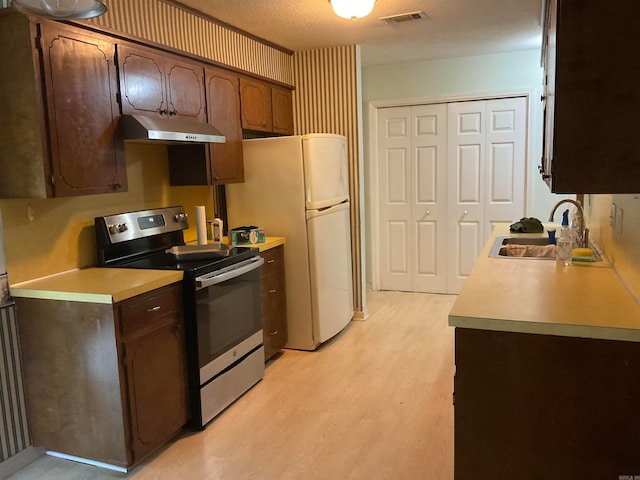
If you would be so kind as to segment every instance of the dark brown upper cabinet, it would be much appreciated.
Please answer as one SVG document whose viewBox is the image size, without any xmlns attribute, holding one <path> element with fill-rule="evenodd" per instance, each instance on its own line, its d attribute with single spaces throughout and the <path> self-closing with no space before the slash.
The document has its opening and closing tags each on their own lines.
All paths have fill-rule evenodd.
<svg viewBox="0 0 640 480">
<path fill-rule="evenodd" d="M 240 86 L 242 128 L 246 130 L 287 135 L 293 135 L 293 118 L 292 95 L 291 90 L 254 79 L 240 77 Z"/>
<path fill-rule="evenodd" d="M 114 45 L 111 38 L 66 25 L 45 21 L 34 23 L 21 14 L 6 14 L 0 17 L 0 36 L 3 47 L 0 56 L 0 103 L 9 107 L 0 124 L 0 198 L 44 198 L 120 192 L 127 190 L 126 170 L 121 139 L 118 127 L 117 76 Z"/>
<path fill-rule="evenodd" d="M 257 80 L 241 77 L 240 82 L 241 110 L 242 129 L 267 132 L 273 132 L 272 111 L 272 104 L 271 91 L 269 85 L 263 82 Z"/>
<path fill-rule="evenodd" d="M 609 3 L 592 0 L 547 0 L 545 25 L 543 39 L 543 64 L 545 72 L 543 157 L 540 172 L 552 191 L 558 193 L 640 193 L 640 144 L 637 139 L 640 128 L 640 118 L 635 111 L 640 104 L 640 57 L 636 52 L 640 39 L 640 30 L 637 25 L 637 19 L 640 15 L 640 3 L 635 0 L 625 0 Z"/>
<path fill-rule="evenodd" d="M 200 122 L 207 122 L 204 83 L 204 69 L 202 65 L 176 56 L 141 46 L 128 44 L 118 44 L 118 60 L 120 71 L 120 83 L 122 107 L 122 114 L 160 115 L 171 118 L 178 117 Z"/>
<path fill-rule="evenodd" d="M 217 185 L 244 182 L 244 176 L 242 142 L 242 129 L 240 115 L 239 76 L 223 69 L 210 67 L 205 69 L 205 80 L 208 116 L 209 122 L 225 135 L 226 143 L 220 144 L 196 145 L 172 145 L 168 147 L 170 180 L 172 185 Z"/>
<path fill-rule="evenodd" d="M 293 124 L 292 90 L 280 87 L 271 86 L 272 108 L 273 131 L 277 133 L 288 135 L 292 135 L 294 131 Z"/>
<path fill-rule="evenodd" d="M 239 76 L 221 69 L 208 68 L 206 72 L 207 105 L 210 116 L 209 122 L 224 134 L 226 138 L 226 144 L 210 144 L 210 154 L 212 169 L 213 184 L 239 183 L 244 181 L 244 175 L 242 141 L 242 129 L 240 113 Z"/>
</svg>

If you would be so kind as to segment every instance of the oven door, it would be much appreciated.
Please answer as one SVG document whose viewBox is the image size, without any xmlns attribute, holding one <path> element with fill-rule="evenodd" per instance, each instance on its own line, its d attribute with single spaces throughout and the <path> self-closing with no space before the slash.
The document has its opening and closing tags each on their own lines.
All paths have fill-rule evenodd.
<svg viewBox="0 0 640 480">
<path fill-rule="evenodd" d="M 264 261 L 260 255 L 225 268 L 196 278 L 196 310 L 198 355 L 200 374 L 200 384 L 203 385 L 262 344 L 262 326 L 260 268 Z"/>
</svg>

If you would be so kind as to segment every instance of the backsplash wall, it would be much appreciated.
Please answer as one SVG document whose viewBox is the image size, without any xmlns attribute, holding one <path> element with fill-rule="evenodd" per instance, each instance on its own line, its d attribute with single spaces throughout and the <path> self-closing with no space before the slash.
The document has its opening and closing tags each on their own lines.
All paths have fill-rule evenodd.
<svg viewBox="0 0 640 480">
<path fill-rule="evenodd" d="M 77 268 L 95 265 L 97 261 L 94 224 L 94 217 L 115 213 L 171 205 L 183 205 L 191 219 L 195 219 L 195 205 L 205 205 L 208 216 L 213 216 L 213 196 L 212 187 L 171 187 L 168 182 L 168 165 L 166 147 L 159 145 L 147 145 L 125 144 L 125 151 L 129 188 L 129 192 L 56 199 L 0 199 L 5 238 L 5 250 L 10 284 L 16 283 Z M 195 225 L 191 220 L 191 228 L 185 232 L 185 240 L 194 240 L 196 236 Z M 33 213 L 33 221 L 28 218 L 28 207 Z"/>
<path fill-rule="evenodd" d="M 631 194 L 627 195 L 590 195 L 587 201 L 588 218 L 587 226 L 590 230 L 590 236 L 602 246 L 608 258 L 612 261 L 617 272 L 627 287 L 634 295 L 639 302 L 640 299 L 640 194 Z M 615 204 L 618 215 L 617 224 L 615 228 L 610 225 L 611 204 Z M 622 222 L 619 221 L 620 210 L 622 210 Z"/>
</svg>

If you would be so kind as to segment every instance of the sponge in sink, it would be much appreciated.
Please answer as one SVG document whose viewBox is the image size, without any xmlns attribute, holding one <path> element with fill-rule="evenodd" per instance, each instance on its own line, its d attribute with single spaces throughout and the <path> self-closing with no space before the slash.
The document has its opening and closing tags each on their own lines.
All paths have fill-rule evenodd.
<svg viewBox="0 0 640 480">
<path fill-rule="evenodd" d="M 583 262 L 594 262 L 593 251 L 589 248 L 574 248 L 572 251 L 572 261 Z"/>
</svg>

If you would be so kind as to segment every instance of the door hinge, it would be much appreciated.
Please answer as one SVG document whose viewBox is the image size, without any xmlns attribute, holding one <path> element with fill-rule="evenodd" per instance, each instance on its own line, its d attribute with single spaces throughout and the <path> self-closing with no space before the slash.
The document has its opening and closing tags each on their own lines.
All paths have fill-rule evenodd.
<svg viewBox="0 0 640 480">
<path fill-rule="evenodd" d="M 55 185 L 55 176 L 53 175 L 51 175 L 51 184 L 54 185 Z"/>
<path fill-rule="evenodd" d="M 42 44 L 42 37 L 39 35 L 38 34 L 35 38 L 35 47 L 36 49 L 41 51 L 43 49 Z"/>
</svg>

